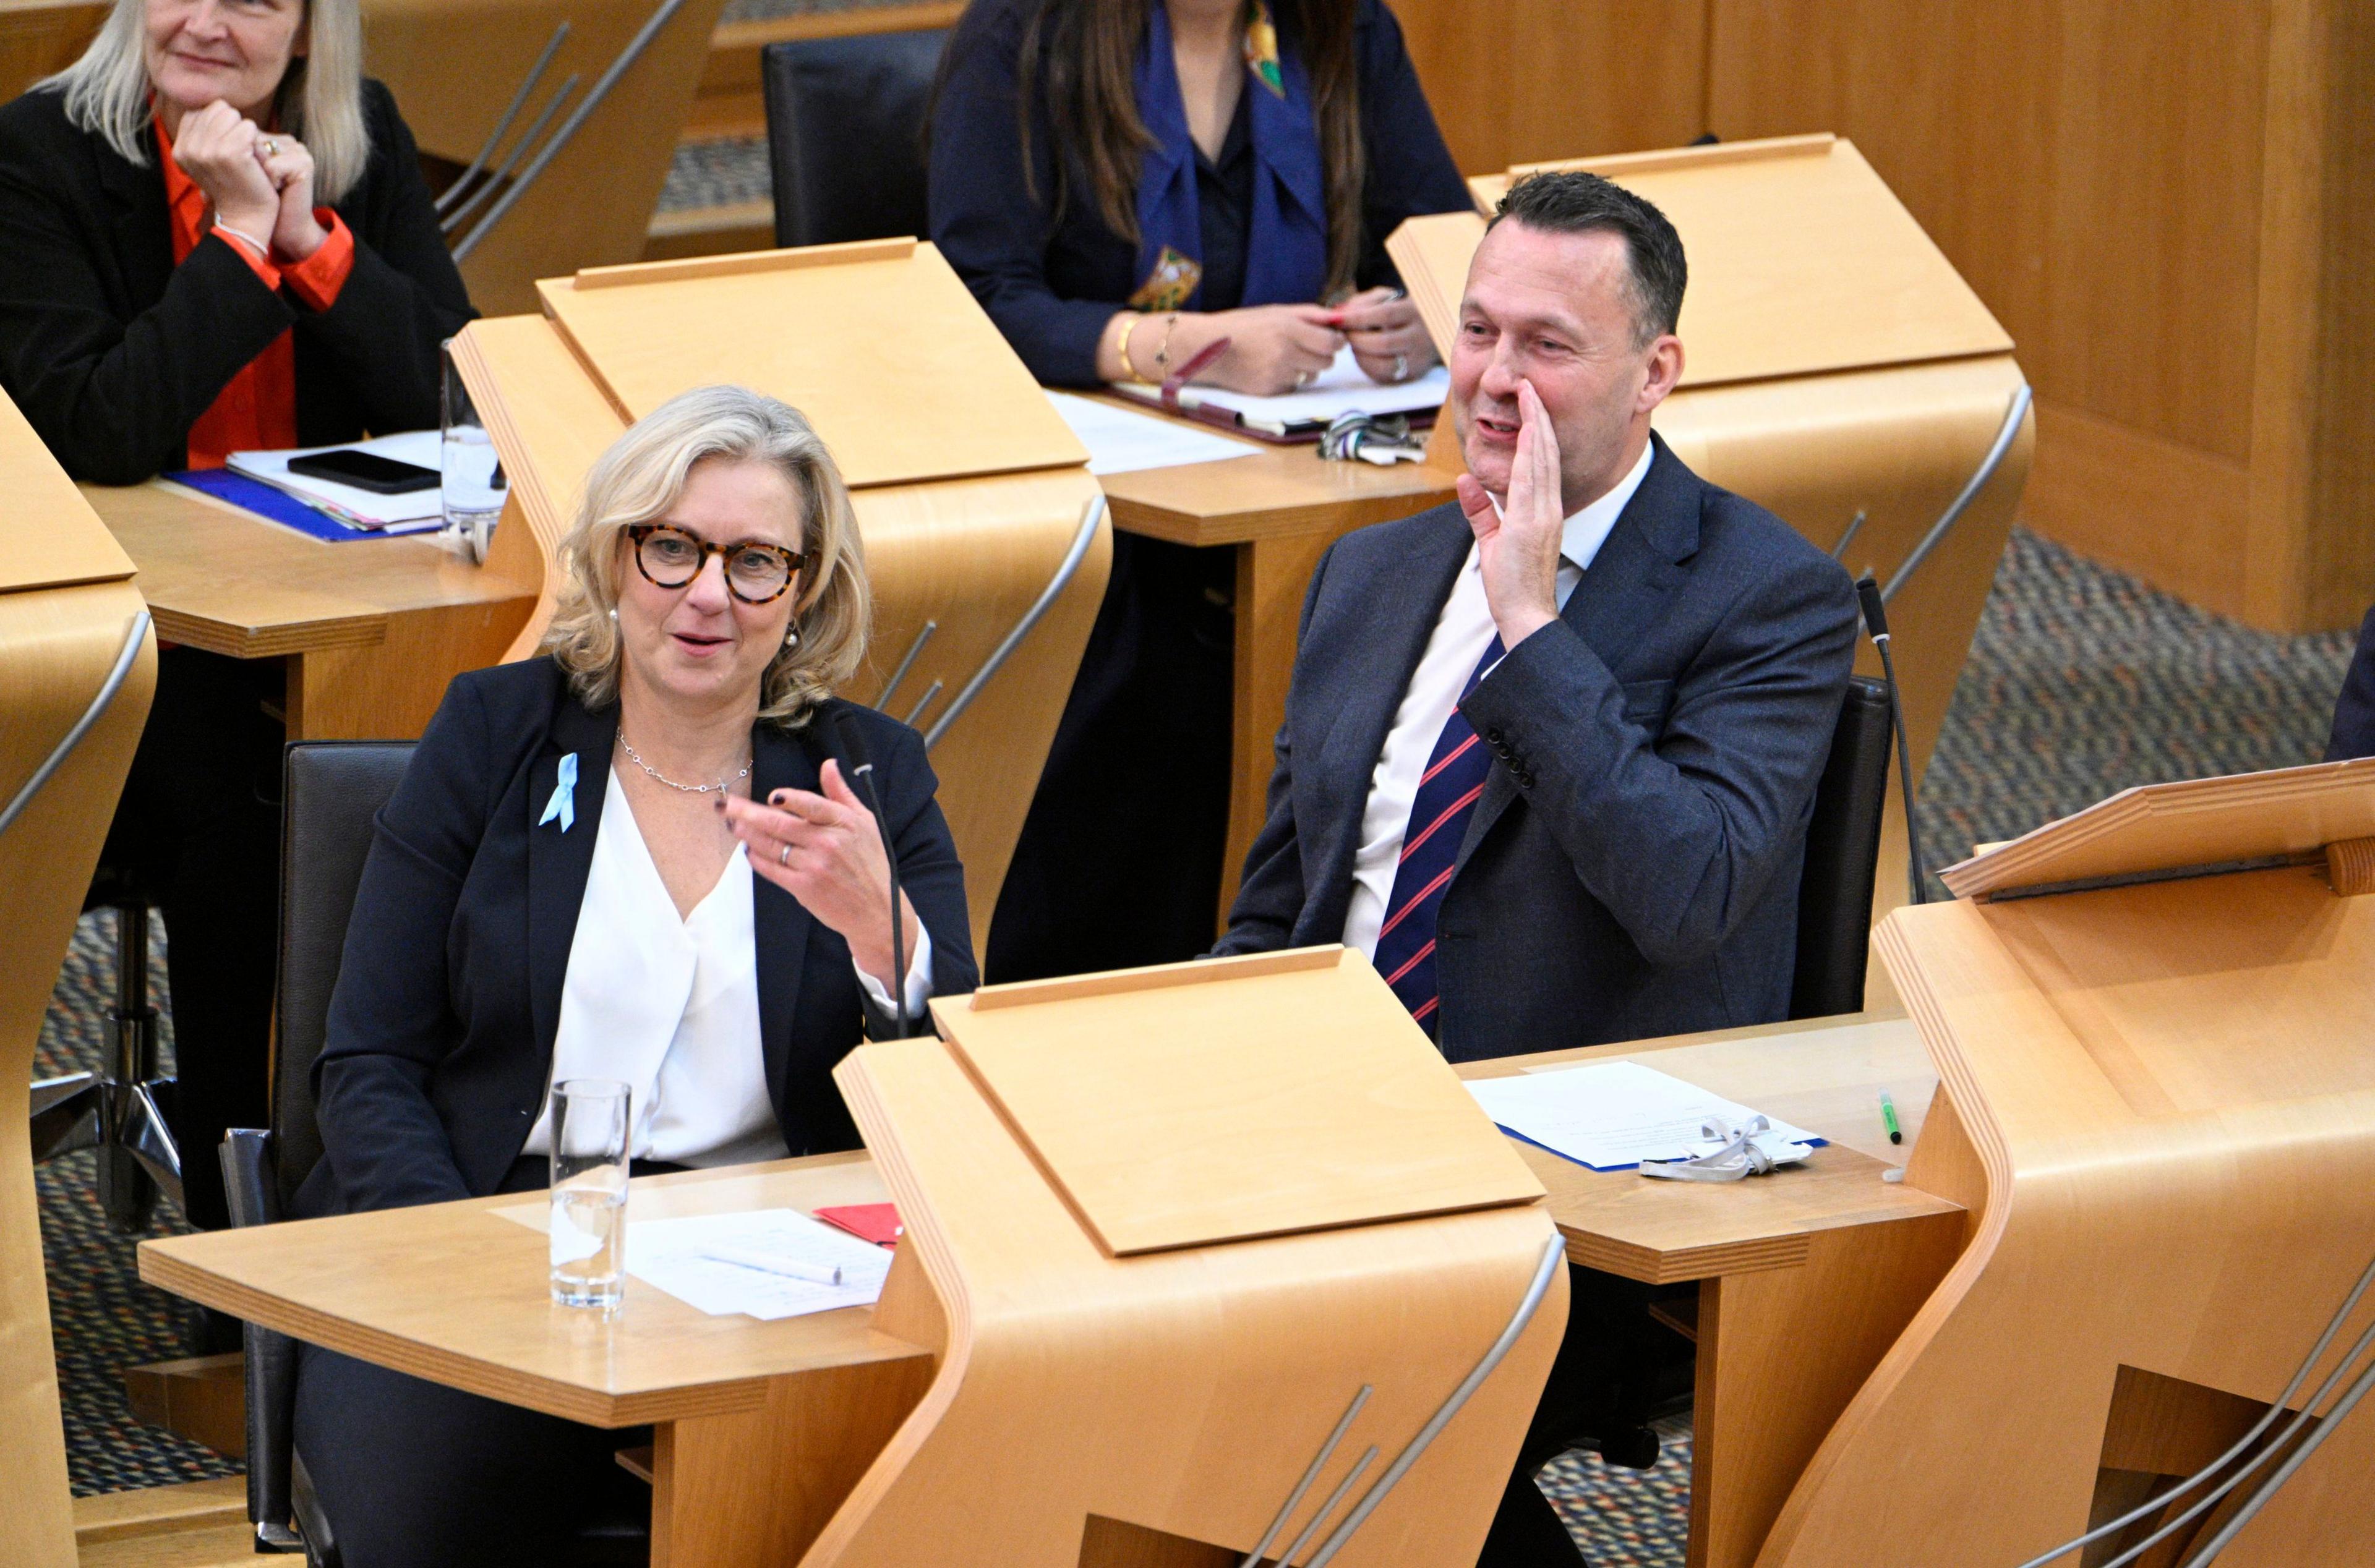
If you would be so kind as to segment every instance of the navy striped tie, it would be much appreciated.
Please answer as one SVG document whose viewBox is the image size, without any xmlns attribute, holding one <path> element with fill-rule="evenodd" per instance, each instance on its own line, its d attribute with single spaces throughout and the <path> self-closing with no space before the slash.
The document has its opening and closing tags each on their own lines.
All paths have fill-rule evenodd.
<svg viewBox="0 0 2375 1568">
<path fill-rule="evenodd" d="M 1374 966 L 1431 1036 L 1436 1033 L 1438 997 L 1436 963 L 1437 914 L 1464 834 L 1489 772 L 1490 755 L 1456 705 L 1438 736 L 1415 796 L 1386 912 L 1374 951 Z M 1463 701 L 1505 650 L 1496 632 L 1461 691 Z"/>
</svg>

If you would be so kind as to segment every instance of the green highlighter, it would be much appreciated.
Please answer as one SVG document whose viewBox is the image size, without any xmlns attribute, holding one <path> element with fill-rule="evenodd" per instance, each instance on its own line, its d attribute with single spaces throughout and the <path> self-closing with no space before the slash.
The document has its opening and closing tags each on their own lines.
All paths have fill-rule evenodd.
<svg viewBox="0 0 2375 1568">
<path fill-rule="evenodd" d="M 1892 1098 L 1886 1091 L 1881 1091 L 1879 1097 L 1879 1102 L 1882 1118 L 1890 1142 L 1894 1145 L 1901 1145 L 1904 1139 Z"/>
</svg>

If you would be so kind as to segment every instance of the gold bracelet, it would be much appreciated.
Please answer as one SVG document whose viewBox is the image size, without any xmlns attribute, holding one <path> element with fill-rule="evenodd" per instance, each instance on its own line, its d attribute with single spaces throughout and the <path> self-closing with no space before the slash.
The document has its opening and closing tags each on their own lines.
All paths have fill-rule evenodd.
<svg viewBox="0 0 2375 1568">
<path fill-rule="evenodd" d="M 1137 384 L 1155 384 L 1139 372 L 1129 356 L 1129 344 L 1136 326 L 1145 319 L 1142 314 L 1132 312 L 1128 315 L 1117 344 L 1117 352 L 1124 371 L 1128 380 Z"/>
<path fill-rule="evenodd" d="M 1168 380 L 1171 362 L 1170 347 L 1180 315 L 1176 311 L 1167 314 L 1164 333 L 1154 357 L 1154 362 L 1163 380 Z"/>
</svg>

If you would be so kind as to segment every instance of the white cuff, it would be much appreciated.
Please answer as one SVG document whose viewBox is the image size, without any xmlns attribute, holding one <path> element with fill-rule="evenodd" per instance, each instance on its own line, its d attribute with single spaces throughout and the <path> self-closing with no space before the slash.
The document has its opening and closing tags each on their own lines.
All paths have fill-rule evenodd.
<svg viewBox="0 0 2375 1568">
<path fill-rule="evenodd" d="M 922 1019 L 931 994 L 930 975 L 931 972 L 932 942 L 928 926 L 918 918 L 918 940 L 909 963 L 905 983 L 906 1011 L 912 1023 Z M 853 961 L 853 968 L 868 999 L 886 1014 L 897 1011 L 886 986 Z"/>
</svg>

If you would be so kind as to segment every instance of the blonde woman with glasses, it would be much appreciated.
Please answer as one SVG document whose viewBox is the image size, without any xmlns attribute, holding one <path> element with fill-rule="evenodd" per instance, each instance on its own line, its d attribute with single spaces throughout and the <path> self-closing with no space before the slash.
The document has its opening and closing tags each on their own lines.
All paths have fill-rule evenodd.
<svg viewBox="0 0 2375 1568">
<path fill-rule="evenodd" d="M 919 737 L 893 720 L 831 696 L 862 661 L 870 604 L 863 556 L 838 469 L 805 420 L 784 404 L 733 386 L 686 392 L 633 426 L 595 466 L 561 560 L 569 580 L 540 657 L 457 677 L 383 817 L 362 878 L 314 1080 L 324 1153 L 294 1206 L 309 1217 L 540 1187 L 546 1180 L 548 1085 L 579 1076 L 628 1082 L 637 1168 L 704 1167 L 854 1148 L 859 1139 L 829 1073 L 862 1035 L 890 1036 L 897 983 L 908 1011 L 975 984 L 962 873 Z M 300 1367 L 295 1443 L 349 1566 L 561 1562 L 572 1526 L 609 1508 L 620 1434 L 576 1427 L 309 1348 Z M 856 723 L 902 867 L 904 976 L 896 976 L 883 831 L 835 759 L 837 725 Z"/>
<path fill-rule="evenodd" d="M 475 314 L 443 241 L 411 136 L 384 86 L 363 77 L 358 0 L 119 0 L 82 58 L 0 110 L 0 380 L 64 466 L 81 480 L 132 484 L 171 468 L 218 466 L 233 450 L 331 443 L 438 423 L 438 346 Z"/>
</svg>

